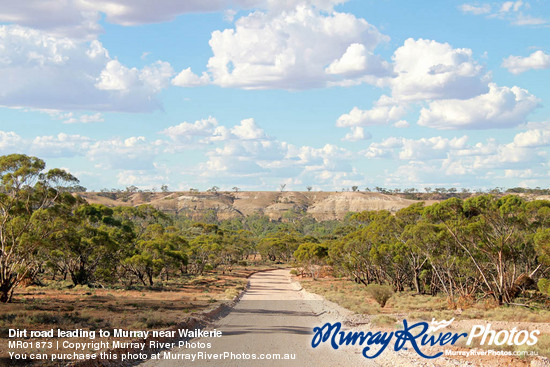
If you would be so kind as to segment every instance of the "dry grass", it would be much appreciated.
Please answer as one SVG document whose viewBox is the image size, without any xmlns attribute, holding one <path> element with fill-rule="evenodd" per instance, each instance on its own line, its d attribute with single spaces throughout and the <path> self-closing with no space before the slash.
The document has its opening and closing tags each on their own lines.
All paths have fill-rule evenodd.
<svg viewBox="0 0 550 367">
<path fill-rule="evenodd" d="M 452 318 L 459 322 L 457 330 L 452 330 L 461 333 L 470 331 L 473 320 L 483 320 L 483 322 L 509 322 L 511 326 L 506 329 L 511 329 L 519 323 L 538 323 L 542 325 L 547 325 L 550 318 L 550 310 L 544 309 L 530 309 L 521 307 L 499 306 L 490 300 L 476 303 L 469 303 L 468 308 L 458 311 L 449 309 L 447 300 L 442 296 L 419 295 L 412 292 L 403 292 L 394 294 L 388 301 L 385 307 L 381 308 L 371 297 L 364 285 L 354 283 L 346 279 L 339 279 L 327 277 L 314 281 L 310 279 L 300 279 L 300 282 L 306 290 L 321 295 L 345 308 L 357 313 L 375 315 L 370 319 L 373 325 L 383 328 L 399 327 L 403 318 L 413 321 L 430 321 L 433 317 L 437 320 L 448 320 Z M 543 332 L 538 338 L 538 343 L 533 346 L 498 346 L 502 350 L 510 350 L 534 352 L 541 356 L 550 357 L 550 334 Z M 464 339 L 456 345 L 461 348 L 471 348 L 465 345 Z M 493 347 L 481 346 L 475 345 L 474 347 L 496 349 Z M 511 359 L 511 361 L 518 361 L 518 359 Z M 536 324 L 532 327 L 537 328 Z"/>
<path fill-rule="evenodd" d="M 376 315 L 369 321 L 372 325 L 385 328 L 394 326 L 395 327 L 402 326 L 399 321 L 395 318 L 391 316 L 383 315 Z"/>
<path fill-rule="evenodd" d="M 13 328 L 32 330 L 48 330 L 52 329 L 72 330 L 79 329 L 92 330 L 121 328 L 127 330 L 143 330 L 164 329 L 181 321 L 190 314 L 210 308 L 216 303 L 231 299 L 244 289 L 249 275 L 255 271 L 265 268 L 265 265 L 245 268 L 240 267 L 225 275 L 213 272 L 197 277 L 171 280 L 156 288 L 138 287 L 131 289 L 93 289 L 83 286 L 68 288 L 69 283 L 53 282 L 44 287 L 33 287 L 21 288 L 15 293 L 13 302 L 8 304 L 0 304 L 0 365 L 10 365 L 8 350 L 8 329 Z M 84 339 L 71 339 L 76 342 L 84 342 L 90 340 Z M 38 352 L 38 350 L 24 350 L 25 353 Z M 36 365 L 44 366 L 48 364 L 43 361 Z"/>
<path fill-rule="evenodd" d="M 395 293 L 387 302 L 386 306 L 382 310 L 369 293 L 364 285 L 355 283 L 348 280 L 327 277 L 316 281 L 306 278 L 299 280 L 304 288 L 310 292 L 319 294 L 336 303 L 357 313 L 370 314 L 384 313 L 389 314 L 407 314 L 409 318 L 415 320 L 447 319 L 454 318 L 460 320 L 481 319 L 489 321 L 527 322 L 546 323 L 550 320 L 550 310 L 542 309 L 530 309 L 521 307 L 503 306 L 498 306 L 491 302 L 485 302 L 475 303 L 468 308 L 459 312 L 449 309 L 445 297 L 441 296 L 419 295 L 412 292 L 405 292 Z"/>
<path fill-rule="evenodd" d="M 307 291 L 318 294 L 333 302 L 354 312 L 364 314 L 375 314 L 380 313 L 380 305 L 373 299 L 367 291 L 365 286 L 350 282 L 346 280 L 328 278 L 324 278 L 313 281 L 309 279 L 301 279 L 300 282 Z"/>
</svg>

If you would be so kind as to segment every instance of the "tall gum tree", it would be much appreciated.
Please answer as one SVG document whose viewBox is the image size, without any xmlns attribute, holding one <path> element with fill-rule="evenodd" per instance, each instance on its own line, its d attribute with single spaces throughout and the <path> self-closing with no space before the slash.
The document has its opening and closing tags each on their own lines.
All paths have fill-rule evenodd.
<svg viewBox="0 0 550 367">
<path fill-rule="evenodd" d="M 60 211 L 60 207 L 74 204 L 75 200 L 71 195 L 62 189 L 66 184 L 72 185 L 78 183 L 77 179 L 65 171 L 58 169 L 52 169 L 45 172 L 45 162 L 38 158 L 21 154 L 12 154 L 0 157 L 0 302 L 5 303 L 11 301 L 13 292 L 18 285 L 35 270 L 38 265 L 35 254 L 40 250 L 51 237 L 56 229 L 46 218 L 50 215 Z"/>
</svg>

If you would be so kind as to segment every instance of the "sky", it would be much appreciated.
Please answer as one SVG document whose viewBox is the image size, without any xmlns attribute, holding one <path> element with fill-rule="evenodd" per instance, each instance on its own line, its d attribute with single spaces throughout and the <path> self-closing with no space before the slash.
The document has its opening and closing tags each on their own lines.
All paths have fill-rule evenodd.
<svg viewBox="0 0 550 367">
<path fill-rule="evenodd" d="M 516 1 L 300 0 L 39 0 L 16 1 L 0 0 L 0 154 L 22 153 L 42 158 L 49 168 L 63 168 L 76 176 L 89 191 L 136 186 L 142 189 L 157 189 L 166 184 L 170 190 L 207 189 L 216 185 L 223 190 L 279 190 L 283 184 L 287 190 L 343 190 L 357 185 L 360 190 L 377 187 L 395 189 L 437 187 L 478 189 L 550 186 L 550 2 L 544 0 Z"/>
</svg>

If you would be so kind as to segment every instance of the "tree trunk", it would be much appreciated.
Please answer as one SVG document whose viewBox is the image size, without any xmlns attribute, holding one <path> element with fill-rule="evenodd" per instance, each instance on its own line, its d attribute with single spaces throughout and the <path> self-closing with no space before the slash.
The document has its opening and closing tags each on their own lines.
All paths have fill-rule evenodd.
<svg viewBox="0 0 550 367">
<path fill-rule="evenodd" d="M 418 269 L 415 268 L 413 277 L 414 285 L 415 289 L 418 294 L 421 294 L 420 287 L 420 282 L 419 278 Z"/>
<path fill-rule="evenodd" d="M 4 282 L 3 284 L 0 284 L 0 303 L 7 303 L 11 301 L 12 288 L 14 287 L 9 284 L 9 283 Z"/>
</svg>

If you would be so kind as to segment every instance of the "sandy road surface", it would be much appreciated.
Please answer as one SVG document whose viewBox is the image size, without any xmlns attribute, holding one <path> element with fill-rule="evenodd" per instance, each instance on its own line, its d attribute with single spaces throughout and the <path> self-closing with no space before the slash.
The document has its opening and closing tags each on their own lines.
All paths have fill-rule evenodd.
<svg viewBox="0 0 550 367">
<path fill-rule="evenodd" d="M 206 357 L 196 361 L 170 359 L 160 360 L 149 360 L 141 365 L 146 367 L 191 366 L 370 366 L 378 366 L 371 360 L 367 360 L 359 355 L 359 349 L 334 350 L 323 345 L 313 350 L 311 344 L 313 327 L 323 325 L 331 315 L 324 310 L 319 299 L 313 299 L 298 289 L 299 284 L 291 282 L 288 269 L 257 273 L 250 278 L 250 287 L 232 311 L 209 329 L 221 330 L 223 334 L 221 338 L 198 338 L 188 342 L 193 343 L 211 343 L 211 348 L 176 348 L 169 351 L 173 355 L 205 353 L 221 355 L 225 352 L 237 354 L 256 354 L 258 359 L 264 354 L 296 355 L 294 360 L 262 360 L 226 359 L 218 360 Z"/>
<path fill-rule="evenodd" d="M 404 348 L 397 352 L 388 347 L 382 354 L 374 359 L 366 359 L 361 354 L 362 346 L 342 346 L 336 351 L 325 343 L 314 349 L 311 346 L 314 326 L 323 326 L 326 322 L 342 322 L 344 331 L 352 330 L 357 331 L 380 330 L 371 324 L 369 315 L 356 315 L 321 297 L 304 291 L 298 283 L 291 280 L 289 270 L 276 270 L 255 274 L 250 279 L 250 287 L 229 314 L 216 322 L 208 330 L 221 330 L 222 336 L 218 338 L 195 338 L 188 342 L 197 344 L 191 348 L 176 348 L 167 351 L 172 359 L 148 360 L 140 365 L 146 367 L 205 366 L 280 366 L 288 367 L 301 366 L 333 367 L 338 366 L 371 366 L 394 367 L 400 366 L 431 367 L 481 366 L 486 367 L 515 366 L 550 366 L 549 360 L 521 363 L 518 359 L 503 358 L 458 358 L 442 356 L 438 358 L 429 360 L 421 357 L 410 348 Z M 279 354 L 283 359 L 285 354 L 294 355 L 296 359 L 284 360 L 259 359 L 269 354 Z M 195 361 L 174 358 L 182 355 L 195 356 Z M 243 359 L 242 354 L 250 356 L 255 354 L 257 359 Z M 223 359 L 216 359 L 212 355 L 223 356 L 225 352 L 229 356 Z M 197 343 L 210 343 L 211 347 L 198 346 Z M 430 351 L 432 355 L 440 351 L 440 347 Z M 229 358 L 231 353 L 242 358 Z"/>
</svg>

